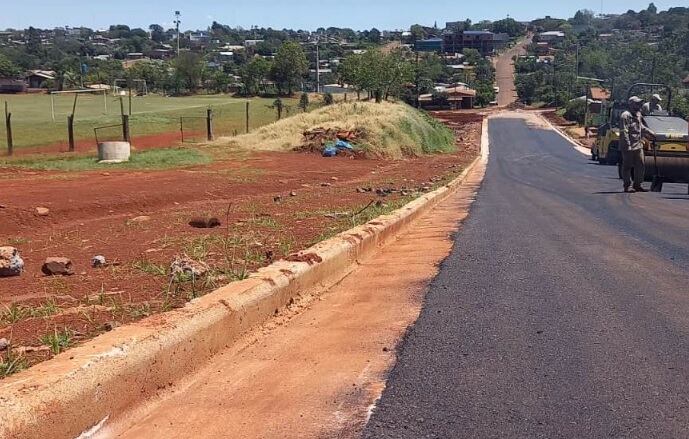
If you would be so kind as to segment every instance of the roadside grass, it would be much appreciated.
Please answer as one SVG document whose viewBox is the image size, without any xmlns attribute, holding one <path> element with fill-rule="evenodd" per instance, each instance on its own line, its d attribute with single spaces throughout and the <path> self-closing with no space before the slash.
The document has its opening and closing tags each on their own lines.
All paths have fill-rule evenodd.
<svg viewBox="0 0 689 439">
<path fill-rule="evenodd" d="M 53 332 L 43 335 L 39 340 L 42 344 L 49 347 L 53 355 L 57 355 L 61 352 L 66 349 L 71 345 L 74 334 L 72 331 L 67 328 L 65 328 L 59 332 L 56 327 Z"/>
<path fill-rule="evenodd" d="M 8 305 L 6 305 L 4 310 L 0 312 L 0 325 L 10 325 L 18 322 L 24 319 L 31 318 L 43 318 L 52 316 L 61 312 L 62 308 L 57 303 L 54 298 L 50 298 L 44 303 L 36 306 L 22 305 L 15 303 Z"/>
<path fill-rule="evenodd" d="M 153 170 L 177 168 L 202 165 L 211 163 L 213 159 L 210 155 L 194 148 L 170 148 L 166 149 L 155 149 L 133 152 L 129 162 L 105 165 L 99 164 L 94 157 L 81 155 L 71 156 L 38 156 L 16 159 L 8 159 L 0 160 L 0 167 L 15 167 L 39 170 L 74 172 L 97 170 L 128 169 L 144 170 L 148 169 Z"/>
<path fill-rule="evenodd" d="M 147 274 L 154 276 L 168 276 L 168 268 L 161 264 L 156 263 L 145 259 L 138 259 L 132 263 L 132 268 L 141 272 Z"/>
<path fill-rule="evenodd" d="M 28 368 L 29 365 L 27 360 L 23 356 L 13 353 L 11 346 L 8 346 L 7 352 L 4 357 L 0 356 L 0 378 L 5 378 L 13 374 L 21 371 Z"/>
<path fill-rule="evenodd" d="M 150 302 L 145 302 L 140 304 L 131 306 L 129 309 L 129 315 L 132 319 L 137 320 L 147 317 L 153 314 L 152 308 Z"/>
</svg>

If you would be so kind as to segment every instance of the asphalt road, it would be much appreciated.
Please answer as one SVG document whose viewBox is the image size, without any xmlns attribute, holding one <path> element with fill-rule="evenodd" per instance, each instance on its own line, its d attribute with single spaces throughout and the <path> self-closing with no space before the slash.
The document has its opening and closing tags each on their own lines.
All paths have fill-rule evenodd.
<svg viewBox="0 0 689 439">
<path fill-rule="evenodd" d="M 491 155 L 485 180 L 467 223 L 456 237 L 455 248 L 431 286 L 421 316 L 400 345 L 399 359 L 363 436 L 369 438 L 689 438 L 689 199 L 686 186 L 668 185 L 662 194 L 623 194 L 614 168 L 593 164 L 552 131 L 528 127 L 521 119 L 494 119 L 490 121 Z"/>
</svg>

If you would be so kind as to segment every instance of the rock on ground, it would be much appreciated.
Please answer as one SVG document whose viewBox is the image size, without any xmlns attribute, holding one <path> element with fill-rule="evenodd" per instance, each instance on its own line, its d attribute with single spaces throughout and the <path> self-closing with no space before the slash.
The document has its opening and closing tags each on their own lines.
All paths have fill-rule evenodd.
<svg viewBox="0 0 689 439">
<path fill-rule="evenodd" d="M 13 247 L 6 246 L 4 247 L 0 247 L 0 277 L 19 276 L 22 272 L 24 267 L 24 263 L 17 249 Z"/>
<path fill-rule="evenodd" d="M 35 211 L 38 216 L 48 216 L 50 212 L 51 211 L 47 208 L 43 207 L 36 207 Z"/>
<path fill-rule="evenodd" d="M 52 276 L 60 275 L 65 276 L 69 276 L 74 274 L 74 271 L 72 262 L 70 259 L 61 257 L 48 257 L 45 261 L 42 267 L 42 271 L 45 275 Z"/>
<path fill-rule="evenodd" d="M 91 263 L 91 264 L 93 268 L 100 268 L 105 266 L 107 262 L 105 257 L 101 255 L 97 255 L 92 258 Z"/>
<path fill-rule="evenodd" d="M 199 278 L 204 276 L 208 273 L 209 269 L 208 265 L 202 262 L 196 261 L 185 255 L 183 256 L 177 256 L 171 265 L 171 272 L 172 276 L 192 276 L 195 278 Z"/>
</svg>

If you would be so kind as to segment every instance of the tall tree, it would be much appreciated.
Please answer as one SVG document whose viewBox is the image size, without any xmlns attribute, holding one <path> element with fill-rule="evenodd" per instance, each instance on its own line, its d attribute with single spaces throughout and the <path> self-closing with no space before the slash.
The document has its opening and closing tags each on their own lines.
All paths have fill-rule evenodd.
<svg viewBox="0 0 689 439">
<path fill-rule="evenodd" d="M 177 77 L 182 80 L 184 84 L 189 91 L 194 92 L 198 89 L 203 78 L 204 70 L 204 62 L 202 56 L 193 52 L 182 52 L 174 61 L 174 65 Z"/>
<path fill-rule="evenodd" d="M 288 95 L 292 95 L 295 87 L 301 80 L 308 71 L 308 61 L 303 49 L 298 43 L 292 42 L 286 42 L 279 48 L 273 63 L 272 73 L 274 80 L 278 83 L 280 88 L 286 88 Z"/>
<path fill-rule="evenodd" d="M 261 57 L 255 57 L 240 70 L 240 74 L 245 90 L 244 90 L 247 95 L 254 95 L 259 93 L 261 82 L 267 78 L 272 66 L 271 62 Z"/>
<path fill-rule="evenodd" d="M 13 78 L 19 74 L 19 70 L 8 58 L 1 54 L 0 55 L 0 78 Z"/>
<path fill-rule="evenodd" d="M 166 35 L 163 27 L 157 24 L 152 24 L 149 26 L 149 30 L 151 34 L 151 39 L 156 42 L 159 43 L 166 41 Z"/>
<path fill-rule="evenodd" d="M 374 28 L 372 28 L 369 32 L 368 38 L 369 42 L 376 44 L 380 43 L 381 37 L 381 33 L 378 29 Z"/>
</svg>

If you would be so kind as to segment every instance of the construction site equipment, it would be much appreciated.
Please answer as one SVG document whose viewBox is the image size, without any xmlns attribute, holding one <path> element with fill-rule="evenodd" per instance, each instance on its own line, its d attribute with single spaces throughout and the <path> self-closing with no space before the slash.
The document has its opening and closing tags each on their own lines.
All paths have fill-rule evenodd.
<svg viewBox="0 0 689 439">
<path fill-rule="evenodd" d="M 668 111 L 661 111 L 642 117 L 643 122 L 649 129 L 655 133 L 655 138 L 644 138 L 643 143 L 647 158 L 645 180 L 652 182 L 652 190 L 658 192 L 662 191 L 663 183 L 678 183 L 689 184 L 689 125 L 684 119 L 670 115 Z M 627 100 L 634 95 L 644 96 L 661 90 L 666 97 L 666 106 L 671 109 L 672 99 L 672 89 L 666 85 L 660 84 L 638 83 L 629 88 L 625 102 L 613 102 L 608 109 L 608 122 L 598 128 L 598 137 L 592 149 L 592 159 L 597 160 L 602 164 L 617 165 L 620 178 L 622 174 L 622 156 L 619 149 L 620 127 L 620 117 L 627 108 Z"/>
<path fill-rule="evenodd" d="M 673 116 L 667 111 L 658 111 L 642 117 L 643 123 L 655 134 L 654 138 L 644 138 L 643 145 L 647 157 L 646 166 L 645 181 L 652 182 L 651 191 L 661 193 L 664 183 L 674 183 L 689 184 L 689 123 L 682 118 Z M 628 92 L 627 98 L 644 90 L 648 95 L 659 89 L 664 90 L 667 97 L 667 108 L 671 108 L 672 100 L 672 90 L 667 85 L 640 83 L 631 87 Z M 620 156 L 617 173 L 621 176 L 623 162 Z"/>
</svg>

